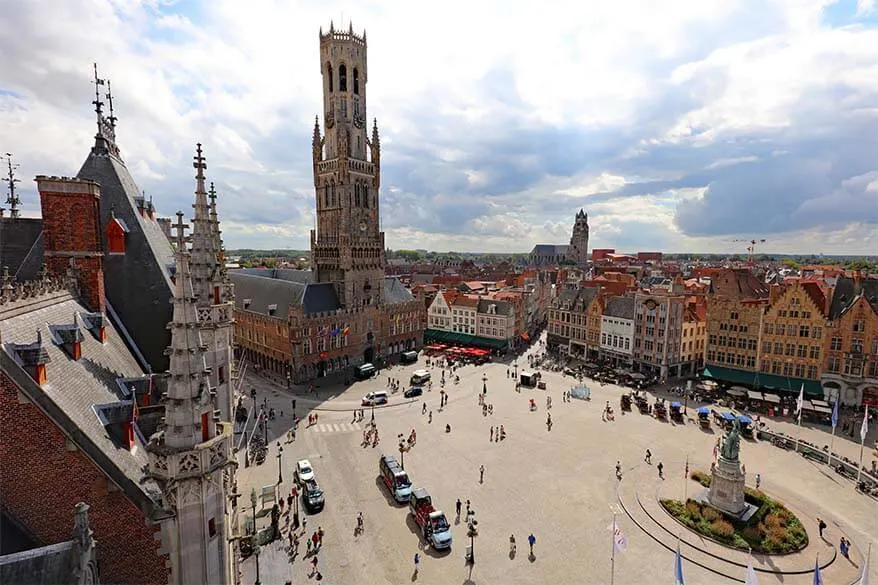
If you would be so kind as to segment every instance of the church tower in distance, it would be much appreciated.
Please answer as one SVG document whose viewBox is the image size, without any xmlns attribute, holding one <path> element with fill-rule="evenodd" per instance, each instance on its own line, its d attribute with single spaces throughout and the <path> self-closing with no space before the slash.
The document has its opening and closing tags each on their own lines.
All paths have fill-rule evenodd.
<svg viewBox="0 0 878 585">
<path fill-rule="evenodd" d="M 586 268 L 588 261 L 588 251 L 589 229 L 587 214 L 581 209 L 576 215 L 567 255 L 568 260 L 573 261 L 580 268 Z"/>
<path fill-rule="evenodd" d="M 322 135 L 319 120 L 315 121 L 312 148 L 317 224 L 311 235 L 311 253 L 316 282 L 335 285 L 341 306 L 349 308 L 383 304 L 385 256 L 384 235 L 380 230 L 379 212 L 380 150 L 377 121 L 372 122 L 371 137 L 368 132 L 366 91 L 367 75 L 367 47 L 365 30 L 362 35 L 354 33 L 352 25 L 347 32 L 336 30 L 332 24 L 327 34 L 320 30 L 320 65 L 323 83 L 324 121 Z"/>
</svg>

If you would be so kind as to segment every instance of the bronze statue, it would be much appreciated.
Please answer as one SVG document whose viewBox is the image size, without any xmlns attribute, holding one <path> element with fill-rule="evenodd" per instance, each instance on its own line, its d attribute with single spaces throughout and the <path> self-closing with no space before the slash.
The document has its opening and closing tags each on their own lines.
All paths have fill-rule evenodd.
<svg viewBox="0 0 878 585">
<path fill-rule="evenodd" d="M 731 428 L 725 437 L 722 447 L 721 453 L 723 458 L 730 461 L 738 461 L 739 457 L 740 443 L 740 423 L 736 418 L 732 424 Z"/>
</svg>

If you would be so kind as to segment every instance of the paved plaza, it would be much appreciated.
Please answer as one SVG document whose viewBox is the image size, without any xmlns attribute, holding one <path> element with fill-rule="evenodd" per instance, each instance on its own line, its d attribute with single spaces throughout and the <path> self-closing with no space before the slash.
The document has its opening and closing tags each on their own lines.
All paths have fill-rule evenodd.
<svg viewBox="0 0 878 585">
<path fill-rule="evenodd" d="M 610 583 L 611 525 L 614 508 L 629 548 L 616 557 L 615 584 L 671 583 L 677 528 L 656 506 L 656 495 L 679 497 L 697 490 L 695 482 L 683 483 L 686 458 L 692 469 L 708 470 L 717 434 L 702 431 L 695 422 L 677 425 L 634 412 L 621 414 L 618 407 L 622 388 L 586 381 L 593 394 L 591 401 L 562 402 L 562 393 L 573 385 L 573 379 L 554 372 L 543 373 L 548 389 L 515 391 L 505 362 L 459 368 L 460 384 L 447 383 L 448 405 L 440 410 L 440 369 L 433 367 L 433 390 L 419 399 L 405 400 L 400 392 L 391 395 L 389 406 L 374 410 L 381 441 L 377 447 L 362 447 L 363 431 L 372 416 L 368 407 L 363 422 L 351 419 L 361 397 L 371 390 L 387 390 L 387 376 L 399 379 L 404 389 L 413 370 L 425 367 L 423 355 L 417 364 L 383 370 L 372 380 L 321 388 L 315 396 L 298 387 L 291 390 L 257 376 L 248 377 L 246 386 L 284 415 L 269 426 L 270 447 L 265 464 L 243 468 L 243 451 L 237 484 L 247 510 L 251 488 L 273 485 L 278 480 L 277 440 L 282 443 L 283 495 L 290 492 L 295 461 L 310 458 L 327 499 L 325 510 L 307 519 L 307 537 L 320 526 L 326 533 L 318 558 L 323 583 L 337 584 Z M 744 441 L 740 450 L 750 486 L 759 472 L 764 491 L 788 504 L 805 523 L 811 542 L 805 552 L 786 558 L 756 558 L 756 568 L 779 570 L 812 565 L 819 554 L 826 585 L 855 583 L 867 544 L 878 540 L 878 501 L 855 492 L 853 484 L 824 466 L 765 443 Z M 426 487 L 452 524 L 454 543 L 450 554 L 426 550 L 406 507 L 396 505 L 378 479 L 379 454 L 398 454 L 396 437 L 415 429 L 418 443 L 404 457 L 404 466 L 415 486 Z M 682 534 L 686 585 L 733 583 L 724 572 L 743 582 L 744 569 L 709 556 L 712 552 L 746 564 L 746 554 L 721 549 L 688 532 Z M 311 566 L 304 539 L 292 564 L 284 540 L 262 547 L 259 560 L 262 584 L 308 583 Z M 470 500 L 480 529 L 475 540 L 475 564 L 470 568 L 463 559 L 468 543 L 465 519 L 454 516 L 456 499 Z M 812 575 L 759 573 L 760 584 L 810 585 Z M 295 443 L 285 443 L 294 398 L 302 421 Z M 826 430 L 803 427 L 802 438 L 820 446 L 830 442 Z M 834 450 L 856 460 L 860 444 L 838 437 Z M 478 403 L 485 375 L 493 414 L 484 417 Z M 647 448 L 664 464 L 665 481 L 642 459 Z M 255 557 L 240 565 L 244 584 L 256 582 Z M 854 543 L 850 561 L 836 554 L 842 533 Z M 615 422 L 602 422 L 601 411 L 608 400 L 616 413 Z M 490 427 L 505 426 L 506 440 L 490 441 Z M 796 434 L 794 424 L 773 421 L 770 428 Z M 828 523 L 824 541 L 817 536 L 816 520 L 819 516 Z M 358 511 L 365 516 L 365 533 L 354 535 Z M 878 551 L 872 551 L 872 580 L 878 583 Z M 552 429 L 547 428 L 546 396 L 552 396 Z M 509 535 L 517 537 L 517 555 L 509 555 Z M 533 556 L 528 555 L 527 535 L 537 537 Z M 617 459 L 624 469 L 621 485 L 614 476 Z M 414 576 L 414 553 L 421 553 L 420 572 Z M 310 428 L 305 422 L 310 411 L 320 416 Z M 527 408 L 532 396 L 539 407 L 535 413 Z M 866 444 L 871 446 L 878 433 L 872 428 Z M 421 413 L 425 401 L 433 419 Z M 479 467 L 485 466 L 484 483 L 480 483 Z M 868 448 L 865 461 L 874 457 Z"/>
</svg>

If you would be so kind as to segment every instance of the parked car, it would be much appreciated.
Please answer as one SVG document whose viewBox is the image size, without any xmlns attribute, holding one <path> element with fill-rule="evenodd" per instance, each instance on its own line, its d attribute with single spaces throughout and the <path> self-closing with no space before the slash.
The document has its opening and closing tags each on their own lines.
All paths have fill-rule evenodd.
<svg viewBox="0 0 878 585">
<path fill-rule="evenodd" d="M 296 482 L 301 484 L 315 479 L 315 475 L 309 460 L 305 459 L 297 461 L 295 472 L 294 473 Z"/>
<path fill-rule="evenodd" d="M 420 386 L 412 386 L 404 391 L 404 397 L 409 398 L 420 396 L 423 394 L 423 388 Z"/>
<path fill-rule="evenodd" d="M 319 486 L 316 480 L 312 478 L 312 480 L 305 482 L 303 492 L 303 501 L 305 509 L 312 513 L 323 509 L 325 502 L 325 496 L 323 491 Z"/>
</svg>

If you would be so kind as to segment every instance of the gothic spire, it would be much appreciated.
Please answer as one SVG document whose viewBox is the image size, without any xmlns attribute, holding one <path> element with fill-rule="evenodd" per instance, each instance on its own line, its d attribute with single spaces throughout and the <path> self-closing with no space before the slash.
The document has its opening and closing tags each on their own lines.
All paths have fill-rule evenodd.
<svg viewBox="0 0 878 585">
<path fill-rule="evenodd" d="M 5 156 L 0 158 L 6 160 L 8 169 L 7 177 L 5 181 L 7 184 L 9 193 L 5 201 L 9 205 L 10 213 L 10 217 L 14 219 L 19 217 L 19 206 L 21 202 L 16 192 L 16 184 L 21 181 L 15 177 L 14 171 L 21 165 L 13 163 L 12 153 L 6 153 Z"/>
<path fill-rule="evenodd" d="M 377 124 L 377 118 L 373 118 L 373 122 L 372 137 L 371 141 L 373 146 L 378 147 L 380 146 L 379 134 Z"/>
<path fill-rule="evenodd" d="M 210 200 L 210 222 L 214 245 L 214 249 L 218 254 L 219 271 L 225 278 L 226 272 L 224 254 L 224 244 L 221 237 L 220 222 L 218 218 L 217 201 L 217 195 L 213 181 L 211 182 L 208 193 Z"/>
<path fill-rule="evenodd" d="M 192 257 L 191 262 L 193 289 L 198 301 L 199 306 L 208 306 L 212 304 L 214 281 L 218 276 L 217 247 L 207 197 L 204 172 L 207 168 L 201 145 L 197 143 L 193 166 L 196 170 L 196 183 L 192 236 Z"/>
<path fill-rule="evenodd" d="M 169 356 L 169 377 L 166 402 L 164 436 L 165 443 L 168 447 L 187 450 L 204 441 L 202 427 L 204 414 L 212 411 L 209 387 L 205 378 L 206 370 L 204 356 L 206 349 L 201 340 L 190 270 L 190 254 L 187 249 L 184 230 L 190 228 L 183 220 L 183 212 L 177 212 L 175 241 L 176 270 L 174 280 L 173 317 L 168 327 L 171 331 L 171 343 L 165 353 Z M 207 416 L 208 424 L 212 423 L 212 418 Z"/>
<path fill-rule="evenodd" d="M 99 77 L 97 65 L 95 62 L 93 66 L 94 71 L 95 99 L 92 103 L 94 104 L 97 122 L 97 133 L 96 138 L 105 140 L 114 145 L 115 143 L 115 127 L 117 119 L 114 114 L 112 96 L 110 89 L 109 80 Z M 105 96 L 109 103 L 110 112 L 108 117 L 104 115 L 103 110 L 104 103 L 101 97 L 100 90 L 101 86 L 107 86 L 107 92 Z"/>
<path fill-rule="evenodd" d="M 315 163 L 322 159 L 322 139 L 318 116 L 315 116 L 315 122 L 312 139 L 312 150 Z"/>
</svg>

